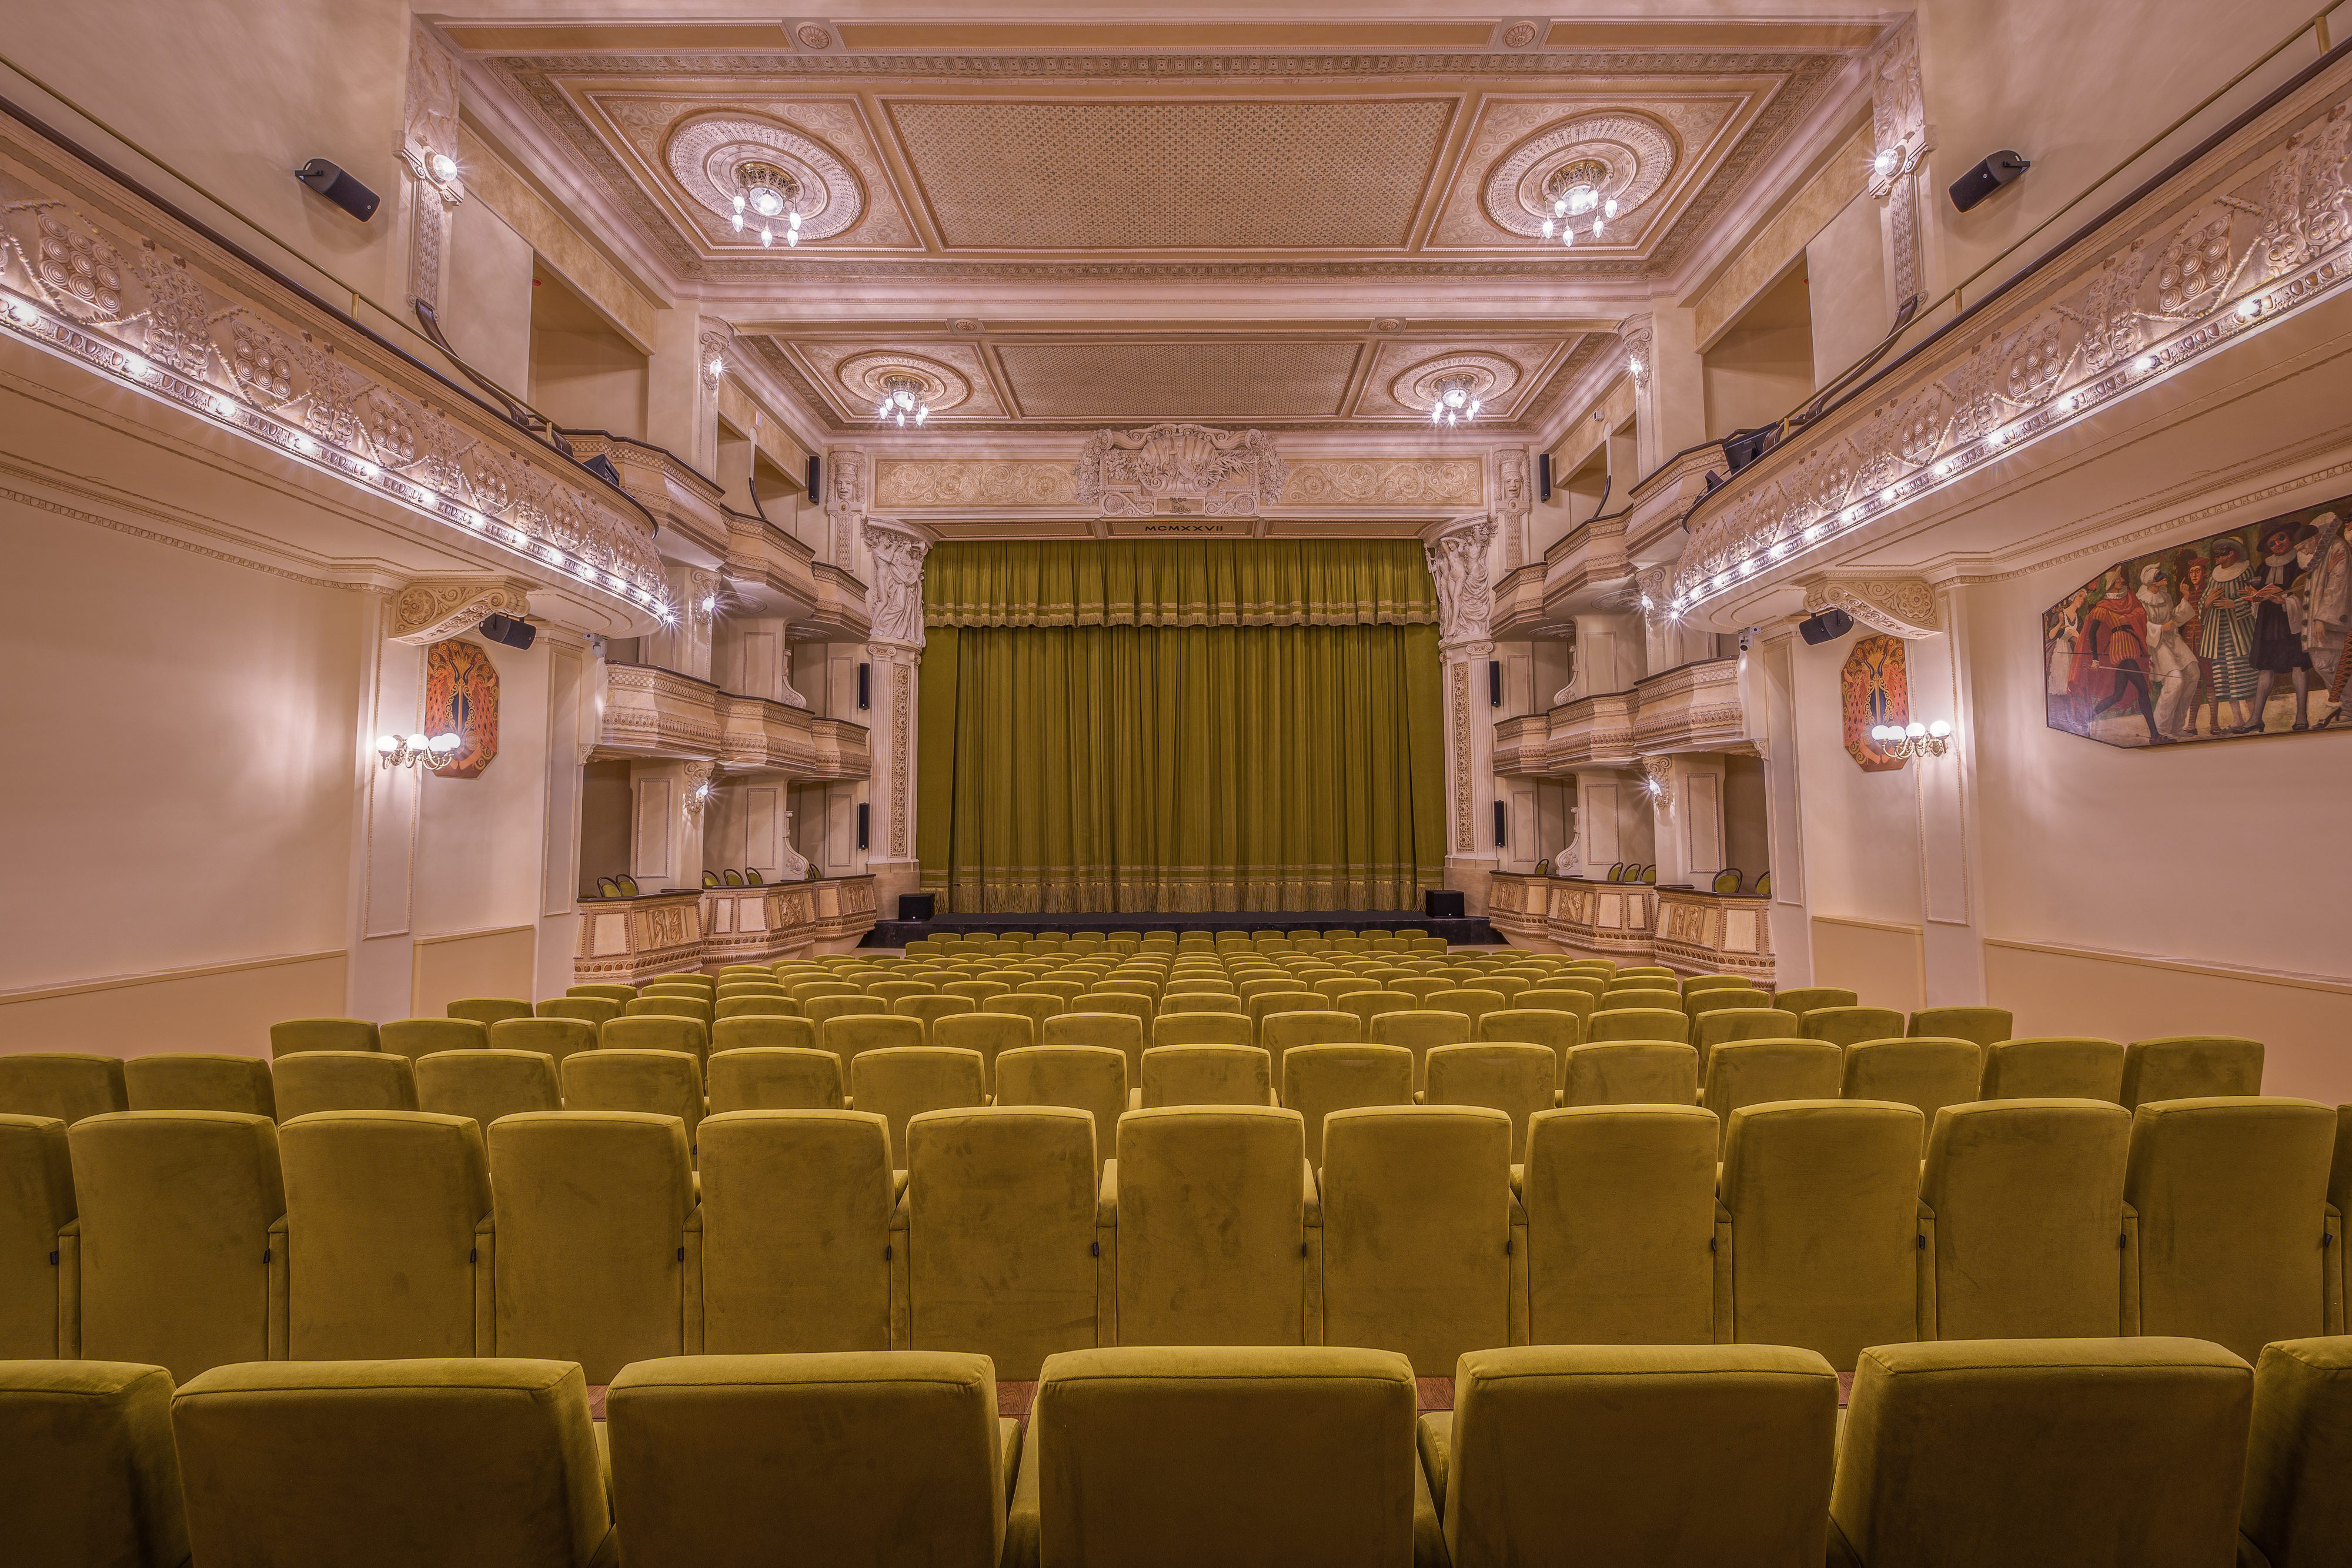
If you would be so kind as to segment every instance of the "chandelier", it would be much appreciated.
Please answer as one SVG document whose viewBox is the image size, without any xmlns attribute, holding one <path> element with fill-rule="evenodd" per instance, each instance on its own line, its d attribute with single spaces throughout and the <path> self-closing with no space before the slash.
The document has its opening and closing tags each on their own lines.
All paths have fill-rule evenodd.
<svg viewBox="0 0 2352 1568">
<path fill-rule="evenodd" d="M 892 374 L 884 379 L 884 396 L 877 405 L 876 418 L 903 427 L 911 423 L 917 426 L 924 425 L 929 414 L 926 386 L 920 381 L 904 374 Z"/>
<path fill-rule="evenodd" d="M 1615 197 L 1603 195 L 1602 187 L 1609 176 L 1608 167 L 1598 160 L 1587 158 L 1570 162 L 1554 171 L 1546 180 L 1543 193 L 1551 202 L 1550 213 L 1543 219 L 1541 233 L 1546 240 L 1558 236 L 1564 247 L 1575 245 L 1577 224 L 1589 219 L 1589 235 L 1597 240 L 1603 236 L 1606 222 L 1618 216 L 1619 204 Z"/>
<path fill-rule="evenodd" d="M 741 234 L 751 218 L 760 222 L 760 239 L 763 247 L 774 245 L 773 220 L 781 216 L 786 219 L 785 244 L 797 246 L 803 216 L 797 208 L 803 190 L 797 179 L 778 166 L 752 160 L 740 165 L 735 172 L 738 189 L 733 198 L 732 227 Z"/>
<path fill-rule="evenodd" d="M 437 772 L 455 758 L 463 743 L 456 733 L 446 733 L 429 737 L 420 733 L 406 736 L 383 735 L 376 739 L 376 747 L 381 766 L 392 768 L 423 768 Z"/>
<path fill-rule="evenodd" d="M 1475 395 L 1474 377 L 1467 373 L 1454 373 L 1438 379 L 1432 386 L 1433 400 L 1432 424 L 1449 427 L 1472 422 L 1482 409 L 1482 401 Z"/>
</svg>

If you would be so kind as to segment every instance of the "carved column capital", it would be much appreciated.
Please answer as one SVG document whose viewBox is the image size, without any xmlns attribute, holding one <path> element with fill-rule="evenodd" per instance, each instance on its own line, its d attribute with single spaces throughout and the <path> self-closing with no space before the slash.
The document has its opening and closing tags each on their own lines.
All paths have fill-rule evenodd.
<svg viewBox="0 0 2352 1568">
<path fill-rule="evenodd" d="M 698 336 L 699 361 L 702 378 L 709 388 L 715 391 L 726 373 L 733 335 L 722 325 L 705 328 Z"/>
<path fill-rule="evenodd" d="M 690 760 L 681 764 L 682 794 L 681 804 L 687 818 L 698 821 L 701 818 L 716 783 L 718 765 L 711 761 Z"/>
<path fill-rule="evenodd" d="M 1660 820 L 1671 820 L 1675 801 L 1673 758 L 1666 756 L 1640 756 L 1637 760 L 1644 789 Z"/>
<path fill-rule="evenodd" d="M 1625 368 L 1638 388 L 1646 388 L 1654 362 L 1654 333 L 1650 316 L 1641 316 L 1627 319 L 1620 327 L 1619 336 L 1625 358 Z"/>
<path fill-rule="evenodd" d="M 530 591 L 527 584 L 509 579 L 412 581 L 393 592 L 391 641 L 423 646 L 473 630 L 489 614 L 498 613 L 520 619 L 529 614 Z"/>
<path fill-rule="evenodd" d="M 465 196 L 457 162 L 460 71 L 457 57 L 422 24 L 412 23 L 400 160 L 411 176 L 408 212 L 410 247 L 408 297 L 437 311 L 444 302 L 448 214 Z"/>
<path fill-rule="evenodd" d="M 1874 630 L 1912 641 L 1936 636 L 1944 630 L 1935 588 L 1922 579 L 1905 577 L 1827 576 L 1806 585 L 1804 608 L 1809 616 L 1832 608 L 1843 611 L 1856 622 Z"/>
</svg>

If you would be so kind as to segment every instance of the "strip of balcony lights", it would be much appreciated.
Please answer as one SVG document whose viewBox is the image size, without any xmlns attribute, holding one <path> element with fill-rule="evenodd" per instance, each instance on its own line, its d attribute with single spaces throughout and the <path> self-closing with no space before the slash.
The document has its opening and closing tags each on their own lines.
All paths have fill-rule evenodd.
<svg viewBox="0 0 2352 1568">
<path fill-rule="evenodd" d="M 67 362 L 99 371 L 160 402 L 166 402 L 311 467 L 387 497 L 419 514 L 468 529 L 537 564 L 556 566 L 591 588 L 649 611 L 666 623 L 675 620 L 675 607 L 648 589 L 630 587 L 625 579 L 485 515 L 295 425 L 221 393 L 211 385 L 159 367 L 143 356 L 87 332 L 11 291 L 0 290 L 0 329 Z"/>
<path fill-rule="evenodd" d="M 2276 326 L 2338 290 L 2352 275 L 2352 260 L 2343 249 L 2286 278 L 2275 281 L 2210 313 L 2206 319 L 2145 350 L 2131 361 L 2082 383 L 1978 437 L 1951 448 L 1931 465 L 1804 527 L 1798 544 L 1784 538 L 1769 547 L 1758 546 L 1670 600 L 1670 613 L 1677 618 L 1771 564 L 1819 546 L 1867 522 L 1874 522 L 2038 441 L 2174 374 L 2179 369 L 2221 347 Z"/>
</svg>

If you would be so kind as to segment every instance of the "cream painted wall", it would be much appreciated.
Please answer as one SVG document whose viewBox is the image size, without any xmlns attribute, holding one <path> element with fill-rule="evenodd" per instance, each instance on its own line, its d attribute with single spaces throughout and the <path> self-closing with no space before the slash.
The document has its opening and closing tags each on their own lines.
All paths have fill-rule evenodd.
<svg viewBox="0 0 2352 1568">
<path fill-rule="evenodd" d="M 1812 331 L 1804 265 L 1801 261 L 1787 277 L 1766 292 L 1701 356 L 1706 438 L 1717 438 L 1733 431 L 1764 424 L 1789 413 L 1813 390 Z"/>
<path fill-rule="evenodd" d="M 562 427 L 607 431 L 618 435 L 644 440 L 647 430 L 648 360 L 545 268 L 536 272 L 530 311 L 529 402 Z"/>
<path fill-rule="evenodd" d="M 451 343 L 473 368 L 518 397 L 526 395 L 530 378 L 532 275 L 535 258 L 530 244 L 483 202 L 468 198 L 455 209 L 445 326 Z"/>
<path fill-rule="evenodd" d="M 1805 248 L 1814 386 L 1823 386 L 1854 364 L 1884 338 L 1899 301 L 1888 301 L 1880 204 L 1866 193 L 1854 197 Z"/>
<path fill-rule="evenodd" d="M 583 771 L 581 816 L 580 892 L 583 897 L 593 895 L 599 876 L 618 876 L 629 866 L 633 802 L 627 761 L 606 760 L 589 763 Z"/>
<path fill-rule="evenodd" d="M 1802 850 L 1809 906 L 1813 915 L 1917 926 L 1921 897 L 1917 797 L 1911 766 L 1897 771 L 1864 773 L 1843 747 L 1840 674 L 1855 640 L 1851 636 L 1815 648 L 1795 640 L 1790 646 L 1794 714 L 1800 753 Z M 1822 974 L 1818 984 L 1851 984 Z"/>
</svg>

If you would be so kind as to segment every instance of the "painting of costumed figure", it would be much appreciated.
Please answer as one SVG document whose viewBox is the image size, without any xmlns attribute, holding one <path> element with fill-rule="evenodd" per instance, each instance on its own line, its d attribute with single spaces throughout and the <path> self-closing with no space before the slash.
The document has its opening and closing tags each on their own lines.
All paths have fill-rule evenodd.
<svg viewBox="0 0 2352 1568">
<path fill-rule="evenodd" d="M 2352 727 L 2342 706 L 2347 676 L 2352 676 L 2352 549 L 2345 537 L 2348 498 L 2116 562 L 2042 613 L 2046 720 L 2050 727 L 2117 747 L 2135 747 Z"/>
</svg>

